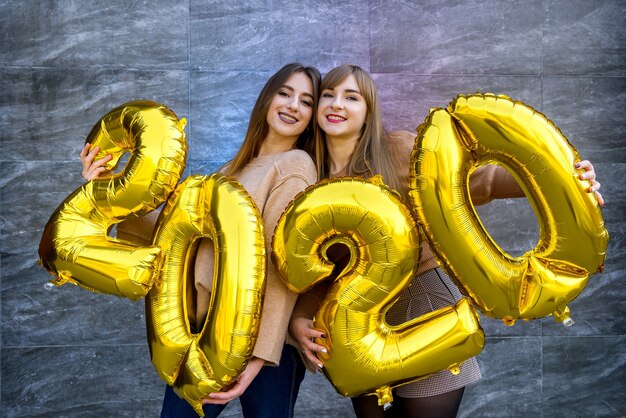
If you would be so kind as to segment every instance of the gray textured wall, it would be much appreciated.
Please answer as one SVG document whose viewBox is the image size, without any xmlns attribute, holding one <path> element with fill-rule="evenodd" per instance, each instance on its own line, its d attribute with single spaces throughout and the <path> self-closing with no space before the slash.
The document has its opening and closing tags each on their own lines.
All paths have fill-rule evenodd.
<svg viewBox="0 0 626 418">
<path fill-rule="evenodd" d="M 380 86 L 387 128 L 414 130 L 431 107 L 444 105 L 458 93 L 481 91 L 505 93 L 546 113 L 586 158 L 593 160 L 608 204 L 603 211 L 611 237 L 605 273 L 593 276 L 583 294 L 571 304 L 576 326 L 566 329 L 549 318 L 505 327 L 495 320 L 483 320 L 488 339 L 479 360 L 485 379 L 467 390 L 460 416 L 498 417 L 625 416 L 626 348 L 625 273 L 626 137 L 626 3 L 618 0 L 502 0 L 340 1 L 294 2 L 286 0 L 229 1 L 226 6 L 217 1 L 63 0 L 0 1 L 0 130 L 2 149 L 0 161 L 1 213 L 1 415 L 14 417 L 158 416 L 163 387 L 150 363 L 145 334 L 143 303 L 94 294 L 69 285 L 46 291 L 47 273 L 36 264 L 41 229 L 56 206 L 81 183 L 78 153 L 91 126 L 113 106 L 141 97 L 166 103 L 181 117 L 187 117 L 190 148 L 188 172 L 209 172 L 230 157 L 240 144 L 255 97 L 270 74 L 285 63 L 296 60 L 319 66 L 323 73 L 339 63 L 356 63 L 371 71 Z M 506 249 L 518 252 L 532 248 L 537 239 L 534 215 L 522 200 L 492 202 L 480 211 L 492 234 Z M 352 415 L 349 401 L 338 396 L 321 376 L 307 376 L 297 406 L 297 417 L 343 417 Z M 240 413 L 236 404 L 227 410 L 235 417 Z"/>
</svg>

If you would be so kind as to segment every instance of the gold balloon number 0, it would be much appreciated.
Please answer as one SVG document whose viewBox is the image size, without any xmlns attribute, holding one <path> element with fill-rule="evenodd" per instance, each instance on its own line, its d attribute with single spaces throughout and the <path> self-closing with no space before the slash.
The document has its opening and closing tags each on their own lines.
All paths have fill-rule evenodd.
<svg viewBox="0 0 626 418">
<path fill-rule="evenodd" d="M 110 154 L 114 156 L 106 168 L 114 170 L 123 152 L 132 154 L 123 172 L 88 182 L 71 194 L 54 212 L 45 228 L 40 245 L 40 262 L 55 278 L 52 282 L 59 285 L 69 282 L 91 290 L 136 299 L 146 296 L 148 339 L 152 361 L 161 378 L 170 385 L 203 416 L 201 398 L 229 384 L 242 372 L 251 356 L 256 339 L 265 285 L 265 242 L 261 217 L 253 201 L 238 182 L 218 174 L 210 176 L 191 176 L 176 187 L 185 165 L 187 150 L 184 132 L 185 120 L 180 120 L 165 106 L 149 101 L 128 102 L 106 114 L 95 126 L 86 141 L 101 148 L 97 158 Z M 215 268 L 209 313 L 201 330 L 192 333 L 189 319 L 193 314 L 193 303 L 187 277 L 195 245 L 200 238 L 211 238 L 215 249 Z M 146 246 L 109 237 L 107 232 L 111 226 L 131 217 L 145 215 L 167 200 L 157 222 L 150 245 Z"/>
<path fill-rule="evenodd" d="M 237 181 L 220 174 L 214 174 L 210 177 L 192 175 L 183 181 L 166 203 L 155 227 L 153 243 L 163 250 L 164 259 L 161 275 L 146 297 L 147 331 L 152 361 L 161 378 L 193 406 L 199 415 L 203 415 L 201 400 L 209 393 L 218 391 L 231 383 L 243 370 L 251 357 L 258 332 L 265 285 L 265 242 L 261 217 L 251 198 Z M 191 331 L 189 317 L 193 315 L 193 297 L 188 286 L 194 286 L 186 280 L 195 249 L 194 243 L 201 238 L 210 238 L 214 246 L 215 262 L 213 286 L 207 318 L 198 333 Z"/>
<path fill-rule="evenodd" d="M 608 237 L 599 207 L 593 194 L 587 193 L 577 176 L 574 165 L 581 157 L 553 123 L 542 114 L 528 106 L 507 97 L 488 94 L 457 96 L 447 109 L 434 109 L 418 130 L 418 136 L 412 158 L 410 193 L 416 215 L 439 259 L 463 292 L 471 297 L 477 307 L 488 316 L 501 319 L 510 326 L 517 319 L 534 319 L 552 314 L 567 325 L 572 323 L 567 305 L 583 290 L 591 274 L 603 269 Z M 482 164 L 497 163 L 509 169 L 525 192 L 539 222 L 540 236 L 537 245 L 521 257 L 513 257 L 503 251 L 489 235 L 477 216 L 469 194 L 468 180 L 472 171 Z"/>
</svg>

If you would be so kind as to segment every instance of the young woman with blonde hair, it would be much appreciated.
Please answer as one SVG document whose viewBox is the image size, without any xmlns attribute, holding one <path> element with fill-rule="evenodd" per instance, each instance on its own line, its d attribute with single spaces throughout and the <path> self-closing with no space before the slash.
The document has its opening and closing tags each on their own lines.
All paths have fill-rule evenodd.
<svg viewBox="0 0 626 418">
<path fill-rule="evenodd" d="M 376 85 L 369 74 L 358 66 L 342 65 L 331 70 L 322 80 L 317 119 L 320 128 L 316 136 L 316 163 L 320 179 L 355 175 L 366 178 L 381 174 L 386 184 L 407 198 L 410 155 L 414 145 L 415 135 L 408 132 L 394 132 L 386 135 L 383 127 Z M 394 415 L 404 417 L 456 417 L 465 386 L 479 380 L 481 376 L 476 359 L 472 357 L 461 365 L 461 372 L 456 376 L 445 370 L 419 381 L 401 386 L 394 391 Z M 459 301 L 462 296 L 458 289 L 438 264 L 427 241 L 423 240 L 419 267 L 413 280 L 387 314 L 387 321 L 394 326 Z M 313 338 L 323 338 L 322 332 L 314 329 L 312 320 L 330 284 L 322 283 L 299 297 L 290 325 L 290 332 L 299 343 L 307 361 L 318 367 L 324 366 L 314 353 L 329 349 L 313 342 Z M 489 165 L 475 171 L 470 179 L 470 188 L 474 204 L 481 204 L 495 198 L 524 197 L 524 193 L 510 174 L 502 167 Z M 384 412 L 373 395 L 351 398 L 356 414 L 359 418 L 382 417 Z M 592 189 L 601 205 L 603 203 L 592 165 L 586 160 L 578 165 L 586 170 L 583 178 L 593 181 Z M 334 258 L 338 271 L 342 270 L 348 254 L 340 248 L 334 248 Z"/>
</svg>

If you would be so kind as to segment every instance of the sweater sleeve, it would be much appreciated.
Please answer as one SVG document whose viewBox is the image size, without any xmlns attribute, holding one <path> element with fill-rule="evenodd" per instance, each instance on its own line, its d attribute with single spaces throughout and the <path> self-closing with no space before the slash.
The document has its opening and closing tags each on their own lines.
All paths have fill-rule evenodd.
<svg viewBox="0 0 626 418">
<path fill-rule="evenodd" d="M 129 219 L 122 222 L 117 225 L 117 238 L 145 245 L 149 245 L 151 241 L 154 228 L 161 210 L 155 210 L 142 217 Z"/>
<path fill-rule="evenodd" d="M 200 325 L 205 321 L 208 311 L 213 283 L 214 267 L 214 258 L 215 256 L 213 243 L 211 239 L 204 238 L 201 239 L 197 249 L 194 265 L 194 282 L 196 290 L 196 311 L 195 315 L 196 321 L 196 325 L 200 330 Z"/>
<path fill-rule="evenodd" d="M 485 204 L 494 199 L 526 197 L 524 193 L 513 176 L 507 170 L 500 166 L 492 164 L 481 167 L 474 171 L 470 177 L 470 192 L 472 200 L 475 205 Z M 390 151 L 395 154 L 394 159 L 398 165 L 398 175 L 400 176 L 401 184 L 408 186 L 408 182 L 410 159 L 411 152 L 414 146 L 416 135 L 412 133 L 404 131 L 398 131 L 389 133 L 386 138 L 390 146 Z"/>
<path fill-rule="evenodd" d="M 409 179 L 411 159 L 411 154 L 414 148 L 416 135 L 413 133 L 406 131 L 395 131 L 388 134 L 385 138 L 387 142 L 389 152 L 391 153 L 392 160 L 394 163 L 395 170 L 398 177 L 400 188 L 399 192 L 406 198 L 408 194 Z"/>
<path fill-rule="evenodd" d="M 292 313 L 292 317 L 293 319 L 302 317 L 310 319 L 314 319 L 316 313 L 329 290 L 331 283 L 330 281 L 323 281 L 302 294 L 298 296 L 297 302 Z"/>
<path fill-rule="evenodd" d="M 264 360 L 270 364 L 278 365 L 285 342 L 289 320 L 297 297 L 296 293 L 292 293 L 282 281 L 276 268 L 268 255 L 266 287 L 259 332 L 253 355 Z M 294 173 L 285 176 L 272 190 L 263 209 L 263 219 L 267 246 L 269 255 L 274 230 L 280 217 L 288 205 L 297 194 L 316 181 L 315 167 L 309 157 L 310 166 L 306 164 L 296 169 Z"/>
<path fill-rule="evenodd" d="M 470 177 L 470 194 L 474 205 L 479 205 L 487 203 L 493 199 L 504 198 L 512 198 L 525 197 L 524 193 L 513 176 L 507 170 L 500 166 L 491 164 L 479 168 L 472 173 Z"/>
</svg>

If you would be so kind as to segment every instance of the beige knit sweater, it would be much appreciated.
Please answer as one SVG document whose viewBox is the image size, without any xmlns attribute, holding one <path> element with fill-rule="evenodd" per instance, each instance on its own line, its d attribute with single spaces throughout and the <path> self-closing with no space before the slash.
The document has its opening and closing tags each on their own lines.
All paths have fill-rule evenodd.
<svg viewBox="0 0 626 418">
<path fill-rule="evenodd" d="M 315 164 L 309 155 L 301 150 L 291 150 L 286 152 L 255 158 L 242 170 L 234 176 L 252 197 L 262 215 L 266 240 L 267 254 L 266 287 L 259 332 L 253 355 L 264 360 L 270 365 L 278 365 L 286 338 L 288 323 L 297 295 L 289 291 L 280 278 L 276 269 L 269 257 L 273 232 L 278 221 L 287 206 L 297 194 L 317 180 Z M 196 310 L 197 324 L 201 324 L 206 317 L 212 289 L 214 256 L 211 239 L 202 239 L 199 244 L 194 268 L 195 286 L 197 291 Z M 138 242 L 149 240 L 158 214 L 152 213 L 140 220 L 122 223 L 118 227 L 118 237 Z"/>
</svg>

